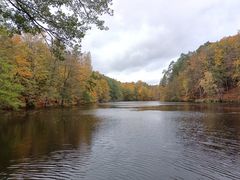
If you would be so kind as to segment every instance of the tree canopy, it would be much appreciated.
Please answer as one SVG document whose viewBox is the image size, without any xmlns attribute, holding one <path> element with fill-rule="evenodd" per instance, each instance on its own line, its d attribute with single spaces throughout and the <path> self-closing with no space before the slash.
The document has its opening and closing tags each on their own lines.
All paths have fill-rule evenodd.
<svg viewBox="0 0 240 180">
<path fill-rule="evenodd" d="M 22 107 L 32 108 L 37 107 L 56 106 L 60 105 L 65 106 L 81 104 L 102 102 L 126 100 L 158 100 L 158 86 L 151 86 L 140 81 L 136 83 L 122 83 L 114 79 L 110 78 L 92 70 L 91 59 L 90 53 L 80 53 L 77 49 L 63 50 L 59 49 L 60 53 L 64 57 L 64 61 L 59 60 L 59 56 L 53 56 L 51 52 L 52 47 L 47 46 L 42 36 L 27 34 L 8 36 L 8 31 L 0 31 L 0 109 L 12 109 Z"/>
<path fill-rule="evenodd" d="M 113 15 L 113 12 L 110 7 L 112 0 L 45 0 L 0 0 L 0 26 L 14 33 L 21 34 L 22 32 L 27 33 L 35 34 L 42 33 L 46 37 L 48 37 L 59 40 L 65 44 L 71 45 L 75 43 L 79 43 L 84 36 L 86 31 L 91 28 L 91 24 L 95 25 L 102 30 L 108 28 L 104 26 L 104 21 L 99 18 L 105 14 Z"/>
<path fill-rule="evenodd" d="M 163 71 L 163 77 L 160 82 L 160 88 L 161 100 L 172 101 L 189 101 L 193 100 L 220 101 L 239 101 L 240 93 L 240 59 L 240 34 L 224 38 L 217 42 L 208 42 L 198 48 L 196 51 L 181 55 L 179 59 L 175 62 L 171 62 L 167 70 Z"/>
</svg>

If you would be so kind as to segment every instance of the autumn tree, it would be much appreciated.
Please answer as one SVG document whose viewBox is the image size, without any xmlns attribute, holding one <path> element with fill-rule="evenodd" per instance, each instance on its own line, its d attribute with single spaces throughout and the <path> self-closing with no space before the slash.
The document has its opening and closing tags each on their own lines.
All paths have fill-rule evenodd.
<svg viewBox="0 0 240 180">
<path fill-rule="evenodd" d="M 0 42 L 1 40 L 0 47 L 0 107 L 3 108 L 15 108 L 15 109 L 22 105 L 21 100 L 21 93 L 23 90 L 23 88 L 19 82 L 17 81 L 15 76 L 16 72 L 16 66 L 13 62 L 14 57 L 13 53 L 12 53 L 14 49 L 13 47 L 13 43 L 9 37 L 8 31 L 4 29 L 0 29 Z"/>
<path fill-rule="evenodd" d="M 233 75 L 233 78 L 236 83 L 237 81 L 237 84 L 240 88 L 240 59 L 236 59 L 238 60 L 235 60 L 233 64 L 234 64 L 234 68 L 233 73 L 234 71 Z"/>
<path fill-rule="evenodd" d="M 122 83 L 121 87 L 122 85 L 123 100 L 126 101 L 132 101 L 136 100 L 135 88 L 135 84 L 133 82 L 131 83 Z"/>
<path fill-rule="evenodd" d="M 13 66 L 8 63 L 4 59 L 0 58 L 0 107 L 3 108 L 11 108 L 15 109 L 19 108 L 22 104 L 20 99 L 23 88 L 14 78 Z"/>
<path fill-rule="evenodd" d="M 39 107 L 45 107 L 55 105 L 60 105 L 64 106 L 88 103 L 92 103 L 127 100 L 155 100 L 158 93 L 158 88 L 154 86 L 150 86 L 145 83 L 140 81 L 136 83 L 122 83 L 114 79 L 108 77 L 98 72 L 92 71 L 91 58 L 91 53 L 81 53 L 77 47 L 68 49 L 58 47 L 53 44 L 53 46 L 48 46 L 41 35 L 22 34 L 22 35 L 12 35 L 7 31 L 1 28 L 0 35 L 0 39 L 2 43 L 0 43 L 0 85 L 1 89 L 0 96 L 0 108 L 11 108 L 24 107 L 28 108 Z M 52 48 L 58 48 L 58 51 L 61 56 L 52 55 Z M 64 60 L 60 58 L 64 55 Z"/>
<path fill-rule="evenodd" d="M 228 93 L 229 89 L 234 89 L 239 83 L 239 77 L 240 41 L 240 36 L 239 34 L 229 37 L 224 38 L 218 42 L 212 43 L 208 42 L 200 46 L 196 51 L 186 54 L 182 54 L 179 59 L 175 62 L 171 62 L 168 69 L 164 71 L 163 77 L 160 82 L 160 99 L 170 101 L 186 101 L 199 99 L 206 97 L 210 97 L 214 99 L 222 100 L 224 95 L 224 94 Z"/>
<path fill-rule="evenodd" d="M 203 79 L 201 79 L 199 85 L 203 88 L 204 92 L 208 95 L 206 96 L 212 96 L 216 94 L 217 90 L 217 85 L 215 83 L 213 76 L 211 72 L 205 72 L 204 75 Z"/>
<path fill-rule="evenodd" d="M 98 102 L 108 102 L 110 99 L 110 90 L 107 80 L 103 79 L 105 78 L 101 78 L 97 81 L 96 92 L 97 92 Z"/>
</svg>

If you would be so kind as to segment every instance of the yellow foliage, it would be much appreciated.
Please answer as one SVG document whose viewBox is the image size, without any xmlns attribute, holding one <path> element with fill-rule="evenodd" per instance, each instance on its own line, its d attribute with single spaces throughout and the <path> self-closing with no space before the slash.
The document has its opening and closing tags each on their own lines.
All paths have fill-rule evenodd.
<svg viewBox="0 0 240 180">
<path fill-rule="evenodd" d="M 221 66 L 223 63 L 223 50 L 219 48 L 216 48 L 215 51 L 215 56 L 214 60 L 215 58 L 215 63 L 217 66 Z"/>
</svg>

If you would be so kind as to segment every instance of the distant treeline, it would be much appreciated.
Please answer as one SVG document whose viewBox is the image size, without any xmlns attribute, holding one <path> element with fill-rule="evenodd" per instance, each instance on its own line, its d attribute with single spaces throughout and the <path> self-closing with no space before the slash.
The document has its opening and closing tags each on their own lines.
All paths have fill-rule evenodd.
<svg viewBox="0 0 240 180">
<path fill-rule="evenodd" d="M 182 54 L 179 59 L 175 62 L 171 62 L 167 70 L 164 71 L 163 77 L 160 82 L 160 88 L 161 100 L 170 101 L 195 101 L 199 99 L 209 101 L 240 101 L 240 34 L 226 38 L 224 38 L 218 42 L 212 43 L 208 42 L 201 46 L 195 51 L 187 54 Z"/>
<path fill-rule="evenodd" d="M 92 70 L 91 59 L 90 53 L 80 53 L 77 49 L 67 50 L 63 46 L 59 45 L 57 41 L 48 45 L 40 35 L 33 36 L 28 34 L 18 35 L 9 35 L 7 31 L 1 29 L 0 34 L 0 109 L 13 109 L 21 107 L 40 107 L 56 105 L 63 105 L 61 106 L 77 104 L 115 101 L 152 100 L 159 100 L 159 95 L 158 86 L 151 86 L 143 82 L 139 81 L 136 83 L 122 83 Z"/>
</svg>

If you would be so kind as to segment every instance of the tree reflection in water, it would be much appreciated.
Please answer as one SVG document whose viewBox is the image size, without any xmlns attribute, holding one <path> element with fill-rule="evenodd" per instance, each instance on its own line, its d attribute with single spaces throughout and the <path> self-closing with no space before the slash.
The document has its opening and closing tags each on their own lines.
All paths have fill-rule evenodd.
<svg viewBox="0 0 240 180">
<path fill-rule="evenodd" d="M 31 111 L 29 112 L 7 113 L 0 118 L 0 142 L 1 146 L 0 151 L 0 173 L 5 168 L 13 164 L 28 161 L 28 158 L 33 158 L 48 155 L 55 151 L 78 149 L 78 153 L 87 153 L 91 148 L 91 142 L 100 119 L 90 114 L 82 114 L 82 111 L 71 109 L 72 110 L 64 109 L 50 109 L 48 110 Z"/>
</svg>

